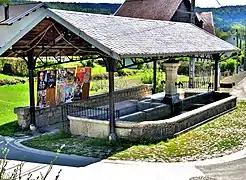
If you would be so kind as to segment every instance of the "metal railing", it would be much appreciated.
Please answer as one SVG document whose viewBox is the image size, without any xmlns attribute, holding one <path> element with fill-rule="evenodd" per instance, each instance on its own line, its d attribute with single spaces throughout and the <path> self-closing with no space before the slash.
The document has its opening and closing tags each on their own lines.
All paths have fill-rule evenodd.
<svg viewBox="0 0 246 180">
<path fill-rule="evenodd" d="M 69 104 L 70 105 L 66 105 L 66 107 L 67 115 L 75 117 L 85 118 L 88 119 L 105 120 L 109 120 L 109 115 L 110 113 L 109 108 L 103 108 L 93 107 L 89 107 L 77 105 L 73 105 Z M 119 111 L 117 109 L 115 112 L 115 118 L 118 119 L 120 115 Z"/>
<path fill-rule="evenodd" d="M 213 84 L 212 82 L 204 81 L 194 81 L 194 88 L 199 89 L 212 89 L 214 85 Z M 186 82 L 180 82 L 176 83 L 176 86 L 179 88 L 189 88 L 189 82 L 185 81 Z"/>
</svg>

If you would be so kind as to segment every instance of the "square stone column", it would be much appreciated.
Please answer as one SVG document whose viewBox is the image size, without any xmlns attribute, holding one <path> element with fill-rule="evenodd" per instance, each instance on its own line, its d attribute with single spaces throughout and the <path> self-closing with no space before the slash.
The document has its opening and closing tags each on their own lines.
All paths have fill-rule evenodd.
<svg viewBox="0 0 246 180">
<path fill-rule="evenodd" d="M 164 63 L 164 64 L 166 71 L 166 78 L 165 93 L 165 97 L 163 101 L 163 102 L 167 104 L 171 104 L 172 105 L 180 102 L 179 94 L 177 92 L 177 88 L 176 83 L 178 79 L 178 74 L 177 74 L 179 66 L 181 65 L 178 61 L 174 60 L 169 60 Z"/>
</svg>

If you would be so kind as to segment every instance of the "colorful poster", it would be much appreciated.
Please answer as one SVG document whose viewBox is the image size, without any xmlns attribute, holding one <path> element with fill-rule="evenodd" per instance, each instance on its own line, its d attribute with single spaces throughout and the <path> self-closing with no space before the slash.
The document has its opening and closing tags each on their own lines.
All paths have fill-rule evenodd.
<svg viewBox="0 0 246 180">
<path fill-rule="evenodd" d="M 76 84 L 76 86 L 74 90 L 74 94 L 73 101 L 78 101 L 82 100 L 82 85 L 80 84 Z"/>
<path fill-rule="evenodd" d="M 55 88 L 56 86 L 56 74 L 57 74 L 56 70 L 49 70 L 48 69 L 47 74 L 48 88 Z"/>
<path fill-rule="evenodd" d="M 65 99 L 66 95 L 65 97 L 66 93 L 66 85 L 64 84 L 57 84 L 56 99 L 56 104 L 64 103 L 65 101 Z"/>
<path fill-rule="evenodd" d="M 48 87 L 46 92 L 47 94 L 46 98 L 47 104 L 47 105 L 51 106 L 55 106 L 56 104 L 56 79 L 57 71 L 55 70 L 48 70 L 47 73 L 47 79 Z"/>
<path fill-rule="evenodd" d="M 37 90 L 39 91 L 46 90 L 48 86 L 47 79 L 47 71 L 41 71 L 39 72 L 38 73 L 38 89 Z"/>
<path fill-rule="evenodd" d="M 75 80 L 76 70 L 76 68 L 68 68 L 66 69 L 67 75 L 67 85 L 69 85 L 74 84 Z"/>
<path fill-rule="evenodd" d="M 46 91 L 48 86 L 47 79 L 47 71 L 41 71 L 36 74 L 38 74 L 37 91 L 37 106 L 41 108 L 43 108 L 47 106 L 46 99 L 46 94 L 47 96 Z"/>
<path fill-rule="evenodd" d="M 68 103 L 68 102 L 72 102 L 74 97 L 74 86 L 72 85 L 67 85 L 66 88 L 65 94 L 66 92 L 65 97 L 65 102 Z"/>
<path fill-rule="evenodd" d="M 58 72 L 58 83 L 57 81 L 58 85 L 65 84 L 67 83 L 67 74 L 66 69 L 59 69 Z"/>
<path fill-rule="evenodd" d="M 40 90 L 39 92 L 38 90 L 37 101 L 37 106 L 41 108 L 42 108 L 46 107 L 47 103 L 46 105 L 46 90 Z"/>
<path fill-rule="evenodd" d="M 86 67 L 85 70 L 84 80 L 82 94 L 82 99 L 83 99 L 87 100 L 89 97 L 90 84 L 91 78 L 91 69 L 90 67 Z"/>
<path fill-rule="evenodd" d="M 60 69 L 58 70 L 57 87 L 57 91 L 56 102 L 57 104 L 67 102 L 72 102 L 73 98 L 74 91 L 75 87 L 75 80 L 76 80 L 75 76 L 76 72 L 76 68 L 63 68 L 65 69 Z"/>
<path fill-rule="evenodd" d="M 38 84 L 37 91 L 38 89 L 37 102 L 37 106 L 42 108 L 47 106 L 51 106 L 62 103 L 66 103 L 80 100 L 89 98 L 89 93 L 91 77 L 91 67 L 78 67 L 76 68 L 65 68 L 57 70 L 53 70 L 43 71 L 38 72 Z"/>
</svg>

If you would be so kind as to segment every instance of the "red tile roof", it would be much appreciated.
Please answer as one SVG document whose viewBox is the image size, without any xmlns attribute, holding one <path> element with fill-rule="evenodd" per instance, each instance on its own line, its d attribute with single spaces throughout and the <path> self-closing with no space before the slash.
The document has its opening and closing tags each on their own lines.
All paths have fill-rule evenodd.
<svg viewBox="0 0 246 180">
<path fill-rule="evenodd" d="M 202 20 L 203 22 L 203 29 L 215 35 L 215 31 L 213 19 L 213 13 L 211 12 L 202 12 L 200 13 L 196 13 L 197 15 L 197 17 L 199 21 Z"/>
<path fill-rule="evenodd" d="M 149 19 L 158 20 L 164 20 L 168 21 L 171 20 L 171 19 L 183 0 L 126 0 L 118 10 L 115 14 L 117 16 L 121 16 L 137 18 Z"/>
</svg>

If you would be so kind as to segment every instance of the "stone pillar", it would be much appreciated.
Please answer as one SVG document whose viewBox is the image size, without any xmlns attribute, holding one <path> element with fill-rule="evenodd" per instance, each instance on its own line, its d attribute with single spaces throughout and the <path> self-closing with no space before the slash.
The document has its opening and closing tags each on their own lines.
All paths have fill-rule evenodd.
<svg viewBox="0 0 246 180">
<path fill-rule="evenodd" d="M 164 64 L 166 71 L 166 79 L 165 94 L 164 103 L 173 105 L 180 102 L 179 94 L 177 92 L 177 87 L 176 85 L 178 77 L 178 74 L 177 74 L 180 63 L 178 61 L 174 60 L 169 60 L 164 63 Z"/>
</svg>

